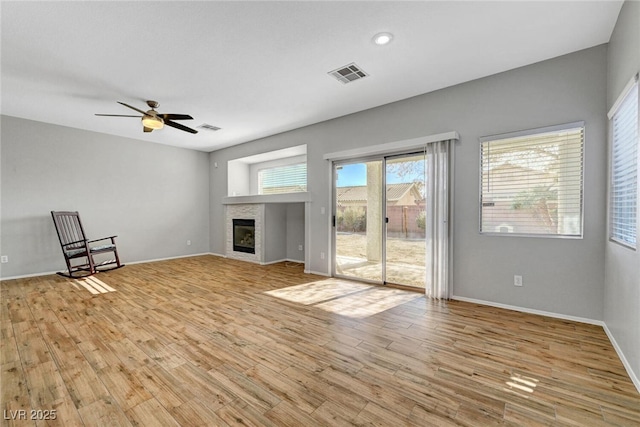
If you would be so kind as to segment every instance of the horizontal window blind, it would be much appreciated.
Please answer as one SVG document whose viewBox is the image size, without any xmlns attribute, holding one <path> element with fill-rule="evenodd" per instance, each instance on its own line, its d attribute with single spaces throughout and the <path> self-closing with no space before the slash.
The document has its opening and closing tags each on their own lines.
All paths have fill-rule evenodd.
<svg viewBox="0 0 640 427">
<path fill-rule="evenodd" d="M 307 163 L 295 164 L 263 169 L 258 171 L 259 194 L 279 194 L 284 193 L 307 192 Z"/>
<path fill-rule="evenodd" d="M 612 142 L 611 165 L 610 214 L 610 239 L 635 248 L 637 236 L 637 191 L 638 169 L 638 84 L 636 83 L 626 95 L 611 118 L 611 132 Z"/>
<path fill-rule="evenodd" d="M 481 142 L 481 209 L 480 232 L 485 233 L 499 233 L 525 235 L 582 237 L 583 193 L 583 168 L 584 126 L 571 125 L 522 132 L 514 136 L 502 136 L 483 138 Z"/>
</svg>

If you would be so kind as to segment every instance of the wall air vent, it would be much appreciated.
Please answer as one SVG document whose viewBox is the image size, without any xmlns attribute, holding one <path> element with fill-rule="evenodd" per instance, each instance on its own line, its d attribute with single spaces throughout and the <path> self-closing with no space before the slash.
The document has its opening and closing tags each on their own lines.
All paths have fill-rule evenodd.
<svg viewBox="0 0 640 427">
<path fill-rule="evenodd" d="M 363 78 L 369 76 L 363 70 L 354 63 L 352 63 L 345 66 L 339 68 L 328 73 L 330 75 L 334 77 L 339 81 L 344 84 L 346 84 Z"/>
<path fill-rule="evenodd" d="M 203 124 L 197 127 L 197 128 L 214 132 L 215 131 L 222 130 L 220 129 L 222 128 L 218 127 L 204 123 Z"/>
</svg>

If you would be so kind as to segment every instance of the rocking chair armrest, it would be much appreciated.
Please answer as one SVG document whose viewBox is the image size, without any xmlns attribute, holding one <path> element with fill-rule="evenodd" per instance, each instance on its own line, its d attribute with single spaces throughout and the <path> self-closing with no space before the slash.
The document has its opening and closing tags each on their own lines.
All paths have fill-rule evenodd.
<svg viewBox="0 0 640 427">
<path fill-rule="evenodd" d="M 115 236 L 111 236 L 103 238 L 91 240 L 87 241 L 87 243 L 91 243 L 100 241 L 105 240 L 111 239 L 112 243 L 117 236 L 113 235 Z"/>
<path fill-rule="evenodd" d="M 86 244 L 89 242 L 85 239 L 81 239 L 83 240 L 80 240 L 63 244 L 62 245 L 63 248 L 67 246 L 69 246 L 76 245 L 80 243 Z"/>
</svg>

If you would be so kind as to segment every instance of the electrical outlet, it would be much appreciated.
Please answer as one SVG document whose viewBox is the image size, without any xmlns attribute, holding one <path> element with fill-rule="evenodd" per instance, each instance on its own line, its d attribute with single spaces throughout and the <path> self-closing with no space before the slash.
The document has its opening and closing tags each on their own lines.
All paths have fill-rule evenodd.
<svg viewBox="0 0 640 427">
<path fill-rule="evenodd" d="M 3 263 L 7 263 L 9 262 L 8 257 L 9 256 L 1 256 L 0 258 L 0 262 Z"/>
<path fill-rule="evenodd" d="M 519 287 L 523 286 L 523 279 L 521 275 L 514 275 L 514 286 L 519 286 Z"/>
<path fill-rule="evenodd" d="M 186 242 L 187 246 L 190 246 L 191 244 L 191 240 L 187 240 Z"/>
<path fill-rule="evenodd" d="M 299 245 L 298 248 L 299 251 L 302 251 L 303 249 L 303 245 Z"/>
<path fill-rule="evenodd" d="M 320 258 L 324 260 L 325 258 L 325 253 L 323 252 L 320 253 Z"/>
</svg>

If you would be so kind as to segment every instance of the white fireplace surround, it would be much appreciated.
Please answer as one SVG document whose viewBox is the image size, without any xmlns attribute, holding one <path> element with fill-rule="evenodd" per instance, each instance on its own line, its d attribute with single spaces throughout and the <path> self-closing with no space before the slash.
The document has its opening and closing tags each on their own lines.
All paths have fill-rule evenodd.
<svg viewBox="0 0 640 427">
<path fill-rule="evenodd" d="M 304 203 L 262 203 L 258 202 L 238 203 L 237 197 L 233 204 L 225 204 L 226 238 L 225 257 L 264 265 L 286 261 L 299 262 L 304 262 L 306 267 L 306 258 L 304 249 L 306 245 L 306 234 L 305 230 L 307 210 Z M 255 220 L 255 254 L 233 250 L 233 219 Z"/>
<path fill-rule="evenodd" d="M 237 204 L 226 206 L 226 257 L 256 263 L 264 264 L 264 236 L 265 204 Z M 233 249 L 233 219 L 246 219 L 255 221 L 255 254 L 235 251 Z"/>
</svg>

